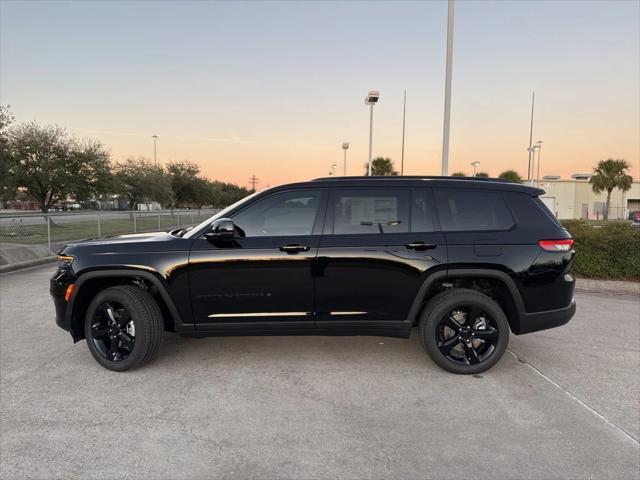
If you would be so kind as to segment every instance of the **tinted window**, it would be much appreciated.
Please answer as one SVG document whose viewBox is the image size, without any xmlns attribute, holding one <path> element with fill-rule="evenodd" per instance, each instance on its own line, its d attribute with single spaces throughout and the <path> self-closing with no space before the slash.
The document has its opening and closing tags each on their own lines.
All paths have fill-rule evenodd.
<svg viewBox="0 0 640 480">
<path fill-rule="evenodd" d="M 433 222 L 432 207 L 428 199 L 426 190 L 422 189 L 423 190 L 414 190 L 412 193 L 411 216 L 411 232 L 430 232 L 434 230 Z"/>
<path fill-rule="evenodd" d="M 409 231 L 409 192 L 400 190 L 396 191 L 383 189 L 377 190 L 366 189 L 360 190 L 340 190 L 334 192 L 332 201 L 334 221 L 333 234 L 368 234 L 391 233 L 401 233 Z"/>
<path fill-rule="evenodd" d="M 271 196 L 252 205 L 232 217 L 234 222 L 238 228 L 240 235 L 249 237 L 270 236 L 298 236 L 311 234 L 320 201 L 320 191 L 298 191 L 296 192 L 285 192 Z"/>
<path fill-rule="evenodd" d="M 513 226 L 514 221 L 502 194 L 494 192 L 450 189 L 452 190 L 440 190 L 435 192 L 436 202 L 442 230 L 447 231 L 475 231 L 498 230 L 507 230 Z"/>
</svg>

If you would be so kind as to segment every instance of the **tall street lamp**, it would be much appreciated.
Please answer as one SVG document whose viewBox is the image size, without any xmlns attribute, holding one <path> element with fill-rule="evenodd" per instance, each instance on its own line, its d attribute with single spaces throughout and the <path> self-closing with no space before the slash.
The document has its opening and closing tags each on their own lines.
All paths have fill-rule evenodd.
<svg viewBox="0 0 640 480">
<path fill-rule="evenodd" d="M 369 146 L 368 169 L 368 176 L 372 176 L 372 144 L 373 122 L 373 107 L 378 101 L 381 94 L 377 91 L 370 91 L 365 98 L 365 104 L 370 106 L 370 125 Z"/>
<path fill-rule="evenodd" d="M 454 21 L 454 15 L 455 7 L 454 0 L 448 0 L 447 40 L 446 55 L 445 90 L 444 119 L 443 126 L 443 144 L 442 155 L 441 176 L 448 176 L 449 138 L 451 110 L 451 92 L 452 70 L 453 41 Z"/>
<path fill-rule="evenodd" d="M 473 176 L 476 177 L 477 173 L 477 168 L 480 164 L 480 162 L 479 161 L 475 161 L 470 164 L 472 167 L 473 165 L 474 171 Z"/>
<path fill-rule="evenodd" d="M 538 140 L 536 144 L 538 153 L 537 172 L 536 177 L 536 181 L 538 181 L 539 183 L 540 175 L 540 162 L 541 148 L 543 141 Z"/>
<path fill-rule="evenodd" d="M 349 147 L 349 143 L 347 142 L 343 142 L 342 146 L 343 152 L 344 150 L 343 169 L 343 176 L 346 176 L 347 155 L 347 151 Z"/>
<path fill-rule="evenodd" d="M 153 135 L 152 137 L 154 142 L 154 163 L 156 168 L 157 166 L 157 158 L 156 151 L 157 153 L 156 144 L 158 136 L 157 135 Z"/>
</svg>

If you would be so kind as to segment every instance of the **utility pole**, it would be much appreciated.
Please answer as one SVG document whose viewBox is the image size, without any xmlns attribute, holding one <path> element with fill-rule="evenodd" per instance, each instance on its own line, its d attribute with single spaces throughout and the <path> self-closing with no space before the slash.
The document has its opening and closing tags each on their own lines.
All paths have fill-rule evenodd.
<svg viewBox="0 0 640 480">
<path fill-rule="evenodd" d="M 259 181 L 259 179 L 253 174 L 249 180 L 249 182 L 252 186 L 252 191 L 255 192 L 256 190 L 256 186 Z"/>
<path fill-rule="evenodd" d="M 406 114 L 406 90 L 404 90 L 403 111 L 402 135 L 402 139 L 401 160 L 401 171 L 400 175 L 403 176 L 404 164 L 405 141 L 405 136 Z"/>
<path fill-rule="evenodd" d="M 451 110 L 451 92 L 452 70 L 453 39 L 454 19 L 454 0 L 448 0 L 448 12 L 447 35 L 446 66 L 445 91 L 444 119 L 443 132 L 443 144 L 442 157 L 441 176 L 448 176 L 449 139 Z"/>
</svg>

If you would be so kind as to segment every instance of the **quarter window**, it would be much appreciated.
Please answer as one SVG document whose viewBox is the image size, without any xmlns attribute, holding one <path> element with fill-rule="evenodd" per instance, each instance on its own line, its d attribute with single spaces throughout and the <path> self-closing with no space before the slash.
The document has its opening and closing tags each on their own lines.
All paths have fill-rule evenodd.
<svg viewBox="0 0 640 480">
<path fill-rule="evenodd" d="M 448 189 L 435 191 L 436 203 L 442 229 L 446 231 L 478 231 L 509 230 L 515 223 L 502 194 L 494 192 Z"/>
<path fill-rule="evenodd" d="M 252 205 L 233 216 L 233 220 L 241 236 L 251 237 L 272 236 L 303 236 L 312 234 L 313 227 L 320 202 L 321 192 L 317 191 L 308 191 L 285 192 L 271 196 Z"/>
<path fill-rule="evenodd" d="M 409 231 L 409 192 L 398 190 L 354 190 L 337 190 L 333 196 L 333 211 L 334 221 L 333 234 L 369 234 L 392 233 L 403 233 Z"/>
</svg>

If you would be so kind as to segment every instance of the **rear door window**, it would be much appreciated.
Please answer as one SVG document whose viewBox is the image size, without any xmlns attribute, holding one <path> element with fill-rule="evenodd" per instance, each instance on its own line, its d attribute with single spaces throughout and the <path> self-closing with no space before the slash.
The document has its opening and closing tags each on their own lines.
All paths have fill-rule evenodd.
<svg viewBox="0 0 640 480">
<path fill-rule="evenodd" d="M 404 233 L 409 231 L 409 190 L 368 189 L 350 189 L 346 190 L 340 189 L 333 192 L 332 199 L 333 217 L 334 221 L 332 233 L 337 235 L 346 234 L 373 234 Z"/>
<path fill-rule="evenodd" d="M 506 203 L 503 195 L 499 192 L 453 189 L 443 189 L 434 191 L 437 209 L 442 230 L 451 232 L 462 231 L 505 231 L 513 227 L 514 220 L 509 208 Z"/>
</svg>

